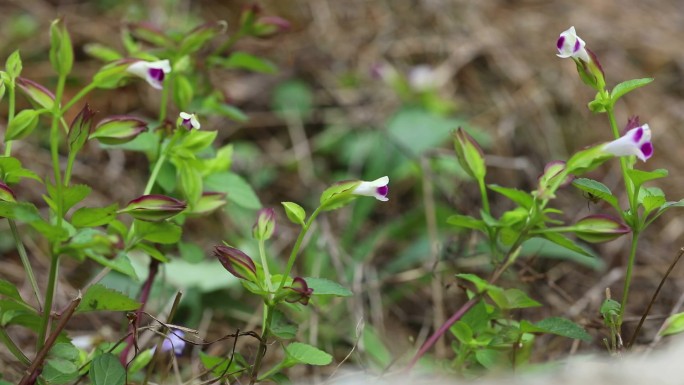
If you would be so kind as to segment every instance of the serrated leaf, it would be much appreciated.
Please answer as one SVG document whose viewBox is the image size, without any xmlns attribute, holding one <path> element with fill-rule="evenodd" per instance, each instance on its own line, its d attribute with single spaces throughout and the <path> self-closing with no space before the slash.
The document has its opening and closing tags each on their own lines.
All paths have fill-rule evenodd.
<svg viewBox="0 0 684 385">
<path fill-rule="evenodd" d="M 468 216 L 462 215 L 452 215 L 447 219 L 447 223 L 457 227 L 478 230 L 484 233 L 488 232 L 487 231 L 487 227 L 484 221 Z"/>
<path fill-rule="evenodd" d="M 277 310 L 274 310 L 273 318 L 272 323 L 270 330 L 273 335 L 278 338 L 282 340 L 289 340 L 295 338 L 298 329 L 297 325 L 290 323 L 283 313 Z"/>
<path fill-rule="evenodd" d="M 580 326 L 568 319 L 559 317 L 551 317 L 538 322 L 534 324 L 528 321 L 523 320 L 520 324 L 520 329 L 522 332 L 537 333 L 547 333 L 590 342 L 593 338 Z"/>
<path fill-rule="evenodd" d="M 332 356 L 329 354 L 313 346 L 303 343 L 295 342 L 288 345 L 285 349 L 287 357 L 282 365 L 285 367 L 290 367 L 299 364 L 314 365 L 321 366 L 330 364 L 332 361 Z"/>
<path fill-rule="evenodd" d="M 170 222 L 151 222 L 135 220 L 135 228 L 136 236 L 153 243 L 168 244 L 172 244 L 176 243 L 180 240 L 182 233 L 182 228 L 174 223 Z"/>
<path fill-rule="evenodd" d="M 305 224 L 306 213 L 304 209 L 299 205 L 293 202 L 281 202 L 284 207 L 287 216 L 289 220 L 293 223 L 298 224 L 304 226 Z"/>
<path fill-rule="evenodd" d="M 621 97 L 637 88 L 644 86 L 652 82 L 655 78 L 643 78 L 641 79 L 634 79 L 625 81 L 620 83 L 615 86 L 611 92 L 611 103 L 613 104 Z"/>
<path fill-rule="evenodd" d="M 89 376 L 94 385 L 124 385 L 125 383 L 126 371 L 116 356 L 110 353 L 105 353 L 95 357 L 90 365 Z"/>
<path fill-rule="evenodd" d="M 635 186 L 635 189 L 639 189 L 642 184 L 649 181 L 658 179 L 666 177 L 668 175 L 668 171 L 665 169 L 658 169 L 651 171 L 646 171 L 635 169 L 630 169 L 626 171 L 628 176 L 631 179 Z"/>
<path fill-rule="evenodd" d="M 497 288 L 497 289 L 489 288 L 488 294 L 500 309 L 517 309 L 542 306 L 541 304 L 528 296 L 523 291 L 514 288 L 505 290 Z"/>
<path fill-rule="evenodd" d="M 324 278 L 316 278 L 306 277 L 305 280 L 309 288 L 313 288 L 313 295 L 316 296 L 325 295 L 329 295 L 343 297 L 348 297 L 354 295 L 351 291 L 343 286 L 337 283 Z"/>
<path fill-rule="evenodd" d="M 76 204 L 80 202 L 84 199 L 90 194 L 92 190 L 89 186 L 82 184 L 72 185 L 67 187 L 63 187 L 62 193 L 63 207 L 62 207 L 64 215 L 67 211 Z M 49 187 L 50 196 L 53 200 L 56 199 L 57 195 L 56 189 L 53 185 Z"/>
<path fill-rule="evenodd" d="M 110 259 L 102 255 L 95 253 L 85 253 L 89 258 L 97 262 L 103 266 L 108 267 L 115 271 L 119 272 L 132 278 L 137 280 L 138 277 L 128 257 L 125 253 L 121 252 L 114 259 Z"/>
<path fill-rule="evenodd" d="M 156 248 L 143 242 L 138 242 L 134 249 L 142 251 L 151 257 L 163 263 L 167 263 L 171 260 L 167 257 L 160 251 Z"/>
<path fill-rule="evenodd" d="M 108 288 L 100 284 L 95 284 L 88 289 L 84 295 L 83 298 L 76 311 L 79 313 L 98 310 L 115 311 L 128 311 L 138 309 L 141 304 L 122 293 L 113 289 Z"/>
<path fill-rule="evenodd" d="M 204 181 L 206 191 L 223 192 L 227 194 L 227 199 L 242 207 L 250 209 L 260 209 L 262 205 L 252 187 L 240 176 L 231 172 L 223 172 L 208 176 Z"/>
<path fill-rule="evenodd" d="M 578 178 L 572 181 L 573 186 L 574 186 L 590 195 L 589 196 L 590 199 L 597 198 L 605 201 L 617 210 L 619 211 L 620 209 L 617 198 L 612 193 L 610 189 L 602 183 L 591 179 L 585 178 Z"/>
<path fill-rule="evenodd" d="M 109 206 L 101 208 L 80 208 L 73 213 L 71 220 L 72 225 L 76 227 L 93 227 L 105 225 L 115 219 L 117 214 L 118 206 L 116 203 Z"/>
</svg>

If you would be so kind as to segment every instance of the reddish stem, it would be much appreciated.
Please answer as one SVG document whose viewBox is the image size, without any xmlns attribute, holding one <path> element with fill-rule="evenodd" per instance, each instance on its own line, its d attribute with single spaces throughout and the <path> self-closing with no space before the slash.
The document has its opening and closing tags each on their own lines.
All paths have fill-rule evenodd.
<svg viewBox="0 0 684 385">
<path fill-rule="evenodd" d="M 481 298 L 481 294 L 478 294 L 464 304 L 432 335 L 425 342 L 414 356 L 405 369 L 406 372 L 410 371 L 417 362 L 426 352 L 430 350 L 435 343 L 443 336 L 450 327 L 464 316 Z"/>
<path fill-rule="evenodd" d="M 151 259 L 149 269 L 148 276 L 141 289 L 139 297 L 140 307 L 136 312 L 134 320 L 130 323 L 128 328 L 129 336 L 125 341 L 126 345 L 120 355 L 120 361 L 124 367 L 127 365 L 129 352 L 134 347 L 138 328 L 140 323 L 140 319 L 144 311 L 145 306 L 149 298 L 153 283 L 158 271 L 159 261 L 155 259 Z"/>
</svg>

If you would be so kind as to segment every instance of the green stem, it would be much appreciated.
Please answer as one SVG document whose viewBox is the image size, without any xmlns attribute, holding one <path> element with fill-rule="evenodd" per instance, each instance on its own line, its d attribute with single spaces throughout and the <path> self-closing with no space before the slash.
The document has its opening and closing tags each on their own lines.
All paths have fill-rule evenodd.
<svg viewBox="0 0 684 385">
<path fill-rule="evenodd" d="M 166 85 L 170 82 L 171 78 L 170 76 L 165 83 L 163 87 L 162 92 L 160 104 L 160 109 L 158 121 L 160 125 L 164 122 L 165 119 L 167 114 L 167 109 L 168 97 L 169 87 Z"/>
<path fill-rule="evenodd" d="M 478 185 L 480 190 L 483 209 L 487 214 L 490 214 L 490 207 L 488 199 L 487 192 L 484 180 L 483 178 L 482 180 L 478 180 Z"/>
<path fill-rule="evenodd" d="M 620 157 L 620 161 L 621 169 L 625 186 L 625 190 L 628 197 L 630 209 L 630 213 L 632 220 L 631 222 L 636 226 L 638 214 L 635 206 L 636 200 L 634 188 L 630 178 L 628 176 L 627 172 L 631 167 L 629 166 L 627 157 Z M 615 139 L 619 139 L 620 135 L 619 129 L 613 109 L 608 109 L 607 112 L 611 128 Z"/>
<path fill-rule="evenodd" d="M 260 257 L 264 274 L 264 279 L 266 282 L 267 287 L 272 296 L 273 290 L 269 268 L 266 257 L 265 248 L 265 241 L 260 239 L 258 243 Z"/>
<path fill-rule="evenodd" d="M 7 124 L 9 124 L 13 119 L 15 115 L 15 111 L 16 89 L 15 79 L 11 79 L 13 80 L 8 88 L 9 94 L 9 107 Z M 8 141 L 10 142 L 6 142 L 5 152 L 5 156 L 9 157 L 11 153 L 12 141 Z"/>
<path fill-rule="evenodd" d="M 61 110 L 61 115 L 65 114 L 68 110 L 72 107 L 81 99 L 91 91 L 97 87 L 93 84 L 95 83 L 90 83 L 78 92 Z"/>
<path fill-rule="evenodd" d="M 31 364 L 31 362 L 21 350 L 14 342 L 10 337 L 4 327 L 0 327 L 0 341 L 21 363 L 27 366 Z"/>
<path fill-rule="evenodd" d="M 285 367 L 285 361 L 281 361 L 281 362 L 274 366 L 270 369 L 258 377 L 258 381 L 262 381 L 266 379 L 274 374 L 278 373 L 279 371 Z"/>
<path fill-rule="evenodd" d="M 625 275 L 625 278 L 621 306 L 618 315 L 617 329 L 620 330 L 622 323 L 627 303 L 629 290 L 631 282 L 632 277 L 632 273 L 635 262 L 636 252 L 638 241 L 639 234 L 638 231 L 633 231 L 632 238 L 627 268 Z"/>
<path fill-rule="evenodd" d="M 73 167 L 74 161 L 75 161 L 76 153 L 70 151 L 68 155 L 68 159 L 64 178 L 64 186 L 68 186 L 69 185 Z"/>
<path fill-rule="evenodd" d="M 318 207 L 312 214 L 307 221 L 303 227 L 297 239 L 289 257 L 287 265 L 278 288 L 276 292 L 281 290 L 285 284 L 288 277 L 291 271 L 297 256 L 303 240 L 314 220 L 318 215 L 321 211 L 321 207 Z"/>
<path fill-rule="evenodd" d="M 54 180 L 57 193 L 56 201 L 57 209 L 57 213 L 56 214 L 58 227 L 61 226 L 63 211 L 63 188 L 61 171 L 59 161 L 59 126 L 61 115 L 61 111 L 59 107 L 65 86 L 66 77 L 60 74 L 58 81 L 53 109 L 53 116 L 50 133 L 50 144 L 52 163 L 54 175 Z"/>
<path fill-rule="evenodd" d="M 34 274 L 25 248 L 21 239 L 17 228 L 16 223 L 13 219 L 8 218 L 8 222 L 16 245 L 17 250 L 28 279 L 31 285 L 38 304 L 39 308 L 43 306 L 42 305 L 40 295 L 40 291 Z"/>
<path fill-rule="evenodd" d="M 45 342 L 45 338 L 48 333 L 50 322 L 50 318 L 54 295 L 56 284 L 56 278 L 58 273 L 59 261 L 59 256 L 53 252 L 51 256 L 51 262 L 45 298 L 45 305 L 43 311 L 43 315 L 41 327 L 37 343 L 37 350 L 40 350 L 43 346 Z"/>
</svg>

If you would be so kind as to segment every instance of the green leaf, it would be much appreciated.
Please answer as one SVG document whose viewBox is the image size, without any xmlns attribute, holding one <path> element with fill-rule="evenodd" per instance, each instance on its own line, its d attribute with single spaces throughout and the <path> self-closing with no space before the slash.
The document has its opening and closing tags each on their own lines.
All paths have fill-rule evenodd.
<svg viewBox="0 0 684 385">
<path fill-rule="evenodd" d="M 193 263 L 199 263 L 205 259 L 205 253 L 202 248 L 193 243 L 183 242 L 179 242 L 178 246 L 181 258 L 186 261 Z"/>
<path fill-rule="evenodd" d="M 289 220 L 293 223 L 303 226 L 305 225 L 306 213 L 304 209 L 299 205 L 293 202 L 281 202 L 284 207 L 287 216 Z"/>
<path fill-rule="evenodd" d="M 0 278 L 0 294 L 9 298 L 22 302 L 24 302 L 18 290 L 15 285 L 10 282 Z"/>
<path fill-rule="evenodd" d="M 579 189 L 589 194 L 589 199 L 597 198 L 605 201 L 617 210 L 620 211 L 619 203 L 618 202 L 617 197 L 614 196 L 609 188 L 602 183 L 591 179 L 585 178 L 578 178 L 573 180 L 572 184 Z"/>
<path fill-rule="evenodd" d="M 463 123 L 461 120 L 442 117 L 420 108 L 409 107 L 401 109 L 393 116 L 389 120 L 387 124 L 387 130 L 392 141 L 407 155 L 412 155 L 416 156 L 421 154 L 440 145 L 450 138 L 452 130 Z"/>
<path fill-rule="evenodd" d="M 512 188 L 508 188 L 500 186 L 493 184 L 491 184 L 486 187 L 508 198 L 514 202 L 527 209 L 531 207 L 534 201 L 532 195 L 524 191 Z"/>
<path fill-rule="evenodd" d="M 136 244 L 134 249 L 142 251 L 152 258 L 157 260 L 163 263 L 167 263 L 171 260 L 167 257 L 160 251 L 155 247 L 145 243 L 140 242 Z"/>
<path fill-rule="evenodd" d="M 197 166 L 201 165 L 198 161 L 193 161 L 176 162 L 178 179 L 180 183 L 180 189 L 187 200 L 190 207 L 193 207 L 199 200 L 202 194 L 203 188 L 201 170 Z"/>
<path fill-rule="evenodd" d="M 655 78 L 644 78 L 640 79 L 634 79 L 625 81 L 620 83 L 615 86 L 611 92 L 611 103 L 614 105 L 617 100 L 621 97 L 637 88 L 644 86 L 652 82 Z"/>
<path fill-rule="evenodd" d="M 667 335 L 678 334 L 684 331 L 684 312 L 680 313 L 674 314 L 668 317 L 665 323 L 666 326 L 659 335 L 665 336 Z"/>
<path fill-rule="evenodd" d="M 121 54 L 117 51 L 107 46 L 101 44 L 95 43 L 88 43 L 83 46 L 83 49 L 86 54 L 103 62 L 112 62 L 122 58 Z"/>
<path fill-rule="evenodd" d="M 103 208 L 80 208 L 73 213 L 71 220 L 72 225 L 78 228 L 81 227 L 93 227 L 105 225 L 107 224 L 116 218 L 118 207 L 117 203 Z"/>
<path fill-rule="evenodd" d="M 137 236 L 150 242 L 164 244 L 172 244 L 176 243 L 180 240 L 182 233 L 182 228 L 179 226 L 171 222 L 151 222 L 135 220 L 135 231 Z"/>
<path fill-rule="evenodd" d="M 528 321 L 523 320 L 520 324 L 520 328 L 522 332 L 537 333 L 545 333 L 558 335 L 574 339 L 577 339 L 590 342 L 593 338 L 580 326 L 568 319 L 559 317 L 551 317 L 533 324 Z"/>
<path fill-rule="evenodd" d="M 392 355 L 381 339 L 376 329 L 367 323 L 363 329 L 362 340 L 365 351 L 376 364 L 381 368 L 387 368 L 393 361 Z"/>
<path fill-rule="evenodd" d="M 469 325 L 463 321 L 459 321 L 452 325 L 449 330 L 462 344 L 467 344 L 473 340 L 473 332 Z"/>
<path fill-rule="evenodd" d="M 94 385 L 124 385 L 125 383 L 126 371 L 116 356 L 110 353 L 105 353 L 95 357 L 90 365 L 89 376 Z"/>
<path fill-rule="evenodd" d="M 204 186 L 207 191 L 223 192 L 227 194 L 228 200 L 232 201 L 236 204 L 244 208 L 253 209 L 260 209 L 262 205 L 252 187 L 240 176 L 231 172 L 224 172 L 208 176 L 204 181 Z"/>
<path fill-rule="evenodd" d="M 65 214 L 72 207 L 87 197 L 90 193 L 92 189 L 88 186 L 83 184 L 73 185 L 67 187 L 63 187 L 63 213 Z M 53 189 L 50 193 L 50 197 L 54 200 L 57 196 L 56 190 L 53 185 Z"/>
<path fill-rule="evenodd" d="M 21 73 L 23 67 L 21 58 L 19 50 L 17 49 L 10 54 L 7 59 L 5 65 L 5 69 L 10 78 L 14 78 L 18 77 Z"/>
<path fill-rule="evenodd" d="M 95 253 L 85 253 L 89 258 L 97 262 L 103 266 L 108 267 L 115 271 L 119 272 L 130 277 L 134 279 L 139 279 L 128 257 L 125 253 L 121 252 L 113 259 L 111 259 L 102 255 Z"/>
<path fill-rule="evenodd" d="M 38 125 L 40 113 L 38 111 L 31 109 L 24 109 L 19 112 L 10 122 L 5 133 L 5 141 L 9 141 L 22 139 L 28 136 Z"/>
<path fill-rule="evenodd" d="M 308 277 L 304 279 L 307 283 L 308 287 L 313 289 L 313 295 L 316 296 L 325 295 L 329 295 L 343 297 L 348 297 L 354 295 L 351 291 L 343 286 L 337 283 L 324 278 L 316 278 Z"/>
<path fill-rule="evenodd" d="M 273 74 L 277 72 L 277 67 L 271 62 L 265 59 L 240 51 L 236 51 L 229 56 L 228 58 L 224 59 L 216 57 L 212 58 L 211 63 L 229 69 L 242 69 L 260 73 Z"/>
<path fill-rule="evenodd" d="M 142 351 L 138 353 L 130 363 L 127 368 L 128 374 L 130 375 L 136 373 L 146 367 L 151 361 L 154 356 L 154 348 L 150 348 L 152 349 L 147 349 Z"/>
<path fill-rule="evenodd" d="M 465 228 L 479 230 L 480 232 L 487 233 L 487 227 L 484 221 L 468 216 L 462 215 L 453 215 L 447 218 L 447 223 L 456 227 Z"/>
<path fill-rule="evenodd" d="M 272 323 L 270 330 L 273 335 L 278 338 L 282 340 L 290 340 L 295 338 L 298 328 L 296 324 L 290 323 L 283 313 L 277 310 L 274 310 L 273 318 Z"/>
<path fill-rule="evenodd" d="M 489 289 L 488 294 L 500 309 L 517 309 L 542 306 L 541 304 L 527 296 L 523 291 L 515 288 L 503 290 L 501 289 L 495 290 L 491 288 Z"/>
<path fill-rule="evenodd" d="M 289 80 L 277 86 L 273 93 L 272 109 L 283 119 L 288 120 L 293 114 L 300 119 L 305 119 L 311 114 L 313 102 L 313 94 L 310 86 L 303 82 L 298 80 Z"/>
<path fill-rule="evenodd" d="M 287 357 L 284 362 L 284 367 L 290 367 L 299 364 L 314 365 L 321 366 L 330 364 L 332 361 L 332 356 L 329 354 L 313 346 L 303 343 L 295 342 L 288 345 L 285 349 Z"/>
<path fill-rule="evenodd" d="M 13 157 L 0 156 L 0 176 L 5 183 L 10 185 L 18 183 L 21 179 L 26 178 L 37 180 L 37 181 L 42 183 L 42 179 L 31 170 L 23 168 L 21 162 L 17 159 Z"/>
<path fill-rule="evenodd" d="M 192 84 L 190 80 L 185 76 L 180 74 L 176 74 L 172 79 L 173 82 L 172 93 L 173 100 L 177 107 L 181 111 L 186 111 L 190 105 L 193 99 L 194 95 L 194 89 Z"/>
<path fill-rule="evenodd" d="M 646 171 L 635 169 L 630 169 L 626 171 L 628 176 L 631 179 L 635 186 L 635 189 L 639 189 L 642 184 L 649 181 L 658 179 L 666 177 L 668 175 L 668 171 L 665 169 L 658 169 L 651 171 Z"/>
<path fill-rule="evenodd" d="M 137 309 L 141 306 L 141 304 L 120 292 L 106 287 L 101 284 L 95 284 L 88 289 L 84 295 L 82 300 L 77 309 L 78 313 L 101 310 L 104 311 L 129 311 Z"/>
<path fill-rule="evenodd" d="M 543 237 L 548 240 L 573 252 L 594 258 L 595 257 L 591 253 L 584 249 L 568 238 L 558 233 L 548 232 L 543 234 Z"/>
<path fill-rule="evenodd" d="M 456 274 L 456 277 L 463 279 L 472 283 L 476 286 L 477 292 L 481 293 L 486 291 L 493 287 L 490 283 L 474 274 L 466 273 L 462 273 L 460 274 Z"/>
<path fill-rule="evenodd" d="M 218 377 L 222 377 L 236 372 L 243 367 L 238 363 L 236 359 L 230 360 L 230 357 L 218 357 L 210 355 L 200 351 L 199 356 L 201 362 L 205 369 L 210 370 L 214 376 Z M 236 353 L 236 357 L 237 355 L 240 353 Z"/>
</svg>

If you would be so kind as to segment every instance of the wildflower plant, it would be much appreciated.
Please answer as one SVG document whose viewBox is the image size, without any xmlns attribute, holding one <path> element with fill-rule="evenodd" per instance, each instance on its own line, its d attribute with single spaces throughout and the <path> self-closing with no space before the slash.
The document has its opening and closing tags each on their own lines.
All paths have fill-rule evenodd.
<svg viewBox="0 0 684 385">
<path fill-rule="evenodd" d="M 162 325 L 142 326 L 141 319 L 158 272 L 177 250 L 186 218 L 205 216 L 219 209 L 232 199 L 233 185 L 217 182 L 226 179 L 241 181 L 245 190 L 250 187 L 231 171 L 232 146 L 226 145 L 216 150 L 213 145 L 218 133 L 201 124 L 204 118 L 216 116 L 243 121 L 246 117 L 238 109 L 228 104 L 198 67 L 204 61 L 219 69 L 245 68 L 265 61 L 245 53 L 235 56 L 228 53 L 229 65 L 222 61 L 238 39 L 248 37 L 267 38 L 287 28 L 287 22 L 279 18 L 262 16 L 259 7 L 246 7 L 239 29 L 230 39 L 220 41 L 226 27 L 224 22 L 209 23 L 182 33 L 161 30 L 141 25 L 130 25 L 123 35 L 125 52 L 121 53 L 103 46 L 90 46 L 86 51 L 106 62 L 81 89 L 68 100 L 65 89 L 74 67 L 74 54 L 70 36 L 64 19 L 57 19 L 51 24 L 49 60 L 57 79 L 55 88 L 51 89 L 22 76 L 22 61 L 18 49 L 8 57 L 0 74 L 0 101 L 8 102 L 8 116 L 4 138 L 4 153 L 0 158 L 0 216 L 7 219 L 21 262 L 35 298 L 26 301 L 12 283 L 0 278 L 0 341 L 16 359 L 23 375 L 20 384 L 78 382 L 80 377 L 87 376 L 96 384 L 104 378 L 117 378 L 112 384 L 123 384 L 128 376 L 139 376 L 142 369 L 154 362 L 153 357 L 170 350 L 180 354 L 189 330 Z M 118 149 L 143 152 L 151 163 L 149 175 L 143 191 L 130 191 L 128 204 L 113 203 L 102 207 L 90 207 L 84 201 L 93 190 L 88 185 L 74 182 L 74 162 L 93 139 L 105 150 Z M 125 115 L 101 117 L 84 101 L 94 89 L 115 90 L 140 78 L 160 96 L 158 119 Z M 94 311 L 129 311 L 128 334 L 117 343 L 82 349 L 70 343 L 64 332 L 73 314 Z M 59 312 L 53 306 L 60 278 L 59 268 L 64 257 L 82 262 L 88 259 L 102 265 L 102 272 Z M 39 134 L 48 138 L 53 174 L 44 178 L 28 168 L 12 152 L 13 143 Z M 275 304 L 281 302 L 307 304 L 315 289 L 324 290 L 307 279 L 283 279 L 276 285 L 270 281 L 263 287 Z M 138 281 L 132 259 L 148 261 L 149 268 L 138 298 L 134 299 L 98 283 L 108 272 L 113 271 Z M 44 252 L 49 258 L 50 264 L 45 292 L 41 292 L 33 270 L 33 262 L 22 241 L 20 231 L 38 234 L 45 240 Z M 11 336 L 8 326 L 36 332 L 35 356 L 25 353 Z M 27 183 L 39 183 L 44 189 L 43 204 L 27 201 L 16 188 Z M 137 334 L 147 328 L 160 335 L 160 349 L 139 349 Z M 268 212 L 255 229 L 263 243 L 273 232 L 273 212 Z M 234 270 L 246 273 L 253 272 L 246 256 Z M 17 95 L 24 95 L 31 108 L 17 110 Z M 342 189 L 331 195 L 337 198 L 354 194 L 352 190 Z M 280 295 L 276 301 L 276 292 L 267 292 L 272 287 L 278 287 Z M 359 187 L 359 182 L 345 185 L 350 188 Z M 76 115 L 70 123 L 65 119 L 67 115 Z M 213 180 L 210 191 L 206 180 Z M 292 269 L 293 258 L 285 275 Z"/>
<path fill-rule="evenodd" d="M 462 168 L 477 182 L 481 195 L 481 210 L 475 215 L 454 215 L 447 221 L 455 227 L 480 233 L 495 269 L 487 279 L 471 274 L 457 274 L 458 278 L 469 284 L 468 299 L 422 346 L 409 363 L 409 369 L 448 331 L 456 337 L 454 366 L 460 371 L 516 365 L 527 361 L 535 334 L 551 333 L 582 340 L 591 340 L 591 336 L 570 320 L 554 316 L 540 321 L 514 320 L 509 316 L 512 310 L 542 305 L 519 289 L 498 287 L 496 282 L 518 259 L 526 242 L 539 239 L 587 256 L 592 256 L 567 235 L 573 235 L 580 240 L 591 243 L 610 241 L 629 234 L 631 238 L 621 303 L 608 298 L 600 308 L 610 333 L 605 343 L 613 353 L 634 342 L 634 335 L 624 344 L 621 328 L 628 302 L 632 273 L 637 255 L 638 238 L 650 224 L 670 208 L 684 205 L 684 201 L 667 201 L 661 189 L 644 185 L 649 182 L 666 177 L 667 170 L 644 171 L 637 168 L 637 160 L 645 162 L 654 155 L 651 127 L 647 124 L 641 124 L 636 117 L 629 120 L 623 129 L 619 127 L 614 113 L 616 104 L 626 94 L 653 81 L 649 78 L 629 80 L 607 89 L 604 71 L 595 55 L 572 27 L 560 34 L 557 43 L 558 57 L 574 60 L 581 80 L 597 91 L 596 98 L 587 105 L 593 113 L 606 113 L 612 135 L 607 135 L 604 143 L 588 147 L 575 153 L 566 161 L 550 161 L 539 176 L 536 189 L 528 192 L 487 182 L 487 167 L 481 146 L 461 127 L 454 134 L 455 151 Z M 558 193 L 569 184 L 608 203 L 615 212 L 589 215 L 567 225 L 558 217 L 564 212 L 550 205 Z M 617 197 L 606 185 L 584 175 L 615 158 L 620 162 L 627 204 L 624 208 Z M 493 193 L 503 196 L 514 204 L 514 208 L 501 213 L 492 212 L 488 197 Z"/>
</svg>

